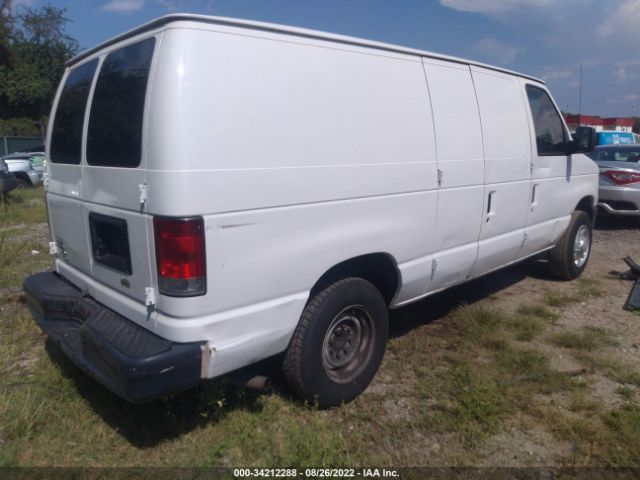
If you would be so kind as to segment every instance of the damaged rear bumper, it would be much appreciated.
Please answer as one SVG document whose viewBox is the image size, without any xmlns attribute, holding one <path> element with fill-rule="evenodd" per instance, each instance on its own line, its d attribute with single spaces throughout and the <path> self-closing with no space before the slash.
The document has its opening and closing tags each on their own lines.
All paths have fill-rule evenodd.
<svg viewBox="0 0 640 480">
<path fill-rule="evenodd" d="M 63 351 L 74 363 L 114 393 L 129 401 L 139 403 L 194 387 L 199 384 L 201 377 L 201 364 L 205 342 L 175 343 L 158 336 L 111 310 L 89 297 L 83 296 L 81 291 L 54 272 L 42 272 L 28 277 L 23 285 L 28 307 L 40 327 Z"/>
</svg>

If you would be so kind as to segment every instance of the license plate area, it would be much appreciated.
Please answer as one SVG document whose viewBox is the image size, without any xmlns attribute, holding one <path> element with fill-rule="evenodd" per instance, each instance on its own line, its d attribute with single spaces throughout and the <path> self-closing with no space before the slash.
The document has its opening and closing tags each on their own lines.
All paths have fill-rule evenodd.
<svg viewBox="0 0 640 480">
<path fill-rule="evenodd" d="M 129 242 L 127 222 L 123 219 L 92 212 L 89 215 L 92 254 L 95 262 L 106 267 L 128 275 L 132 274 L 131 260 Z"/>
</svg>

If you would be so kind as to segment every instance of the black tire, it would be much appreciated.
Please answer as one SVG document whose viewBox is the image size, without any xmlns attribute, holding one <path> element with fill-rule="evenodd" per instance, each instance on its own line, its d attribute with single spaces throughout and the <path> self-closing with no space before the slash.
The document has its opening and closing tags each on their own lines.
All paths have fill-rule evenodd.
<svg viewBox="0 0 640 480">
<path fill-rule="evenodd" d="M 335 282 L 314 296 L 304 310 L 284 358 L 283 368 L 286 379 L 294 391 L 311 403 L 322 408 L 332 407 L 351 400 L 365 390 L 377 372 L 384 355 L 388 334 L 388 315 L 387 306 L 381 293 L 369 282 L 360 278 L 351 277 Z"/>
<path fill-rule="evenodd" d="M 572 280 L 578 277 L 585 269 L 591 252 L 592 238 L 592 223 L 590 218 L 584 211 L 574 211 L 571 218 L 570 224 L 558 243 L 549 253 L 549 265 L 551 274 L 563 280 Z M 580 231 L 581 239 L 586 233 L 587 242 L 585 248 L 579 250 L 576 241 Z"/>
<path fill-rule="evenodd" d="M 30 187 L 31 185 L 26 181 L 20 178 L 17 178 L 16 181 L 16 189 L 20 190 L 21 189 L 25 189 Z"/>
</svg>

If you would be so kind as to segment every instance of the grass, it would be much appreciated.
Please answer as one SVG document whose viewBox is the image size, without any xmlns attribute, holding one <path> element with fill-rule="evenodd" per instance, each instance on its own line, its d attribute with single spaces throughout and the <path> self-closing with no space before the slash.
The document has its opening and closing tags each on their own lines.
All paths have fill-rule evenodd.
<svg viewBox="0 0 640 480">
<path fill-rule="evenodd" d="M 507 314 L 499 309 L 474 305 L 462 307 L 453 313 L 454 323 L 459 334 L 458 343 L 454 350 L 456 354 L 450 361 L 452 368 L 442 373 L 440 390 L 447 401 L 429 419 L 434 427 L 442 431 L 455 431 L 466 449 L 474 449 L 488 437 L 498 432 L 509 418 L 517 412 L 527 412 L 531 407 L 531 398 L 538 394 L 546 395 L 558 392 L 574 392 L 583 390 L 585 385 L 566 374 L 552 370 L 546 355 L 535 349 L 517 347 L 513 340 L 520 340 L 523 334 L 531 331 L 531 325 L 545 324 L 545 319 L 556 319 L 555 315 L 544 307 L 525 305 L 518 310 L 520 316 L 510 321 Z M 545 327 L 534 327 L 537 332 Z"/>
<path fill-rule="evenodd" d="M 605 293 L 599 281 L 595 279 L 583 276 L 577 279 L 580 294 L 584 297 L 600 297 Z"/>
<path fill-rule="evenodd" d="M 24 272 L 31 272 L 43 269 L 51 263 L 48 253 L 48 239 L 46 235 L 46 213 L 42 188 L 35 188 L 11 192 L 8 203 L 0 205 L 0 288 L 16 285 L 16 280 L 24 276 Z M 39 229 L 38 234 L 35 229 Z"/>
<path fill-rule="evenodd" d="M 634 390 L 626 386 L 621 386 L 616 389 L 615 393 L 622 397 L 624 399 L 629 401 L 633 399 L 634 397 Z"/>
<path fill-rule="evenodd" d="M 458 309 L 454 314 L 456 324 L 459 329 L 461 339 L 466 343 L 472 345 L 481 345 L 495 340 L 506 321 L 506 316 L 501 310 L 475 305 L 465 305 Z"/>
<path fill-rule="evenodd" d="M 520 341 L 531 341 L 544 331 L 546 327 L 545 321 L 536 316 L 521 316 L 512 321 L 511 327 L 515 332 L 515 338 Z"/>
<path fill-rule="evenodd" d="M 553 307 L 562 307 L 579 301 L 580 300 L 578 296 L 574 294 L 561 293 L 553 292 L 546 292 L 544 295 L 543 300 L 546 305 Z"/>
<path fill-rule="evenodd" d="M 450 407 L 445 409 L 433 419 L 439 425 L 455 431 L 462 436 L 464 445 L 468 448 L 475 447 L 485 438 L 497 432 L 508 412 L 505 388 L 489 377 L 483 375 L 467 365 L 459 365 L 452 369 L 447 385 L 448 394 L 453 401 Z"/>
<path fill-rule="evenodd" d="M 572 349 L 591 350 L 605 346 L 615 346 L 617 343 L 606 329 L 599 327 L 586 327 L 580 332 L 574 332 L 566 331 L 555 334 L 551 338 L 552 343 L 558 346 Z"/>
<path fill-rule="evenodd" d="M 517 313 L 522 315 L 539 318 L 547 321 L 553 323 L 557 322 L 560 317 L 558 314 L 549 309 L 545 306 L 541 304 L 523 304 L 517 309 Z"/>
<path fill-rule="evenodd" d="M 576 353 L 576 358 L 590 368 L 600 372 L 611 379 L 623 385 L 633 385 L 640 388 L 640 373 L 635 365 L 630 365 L 611 357 L 593 352 L 583 352 Z"/>
<path fill-rule="evenodd" d="M 573 417 L 555 413 L 549 417 L 548 422 L 553 428 L 553 433 L 560 438 L 570 441 L 573 446 L 576 455 L 574 459 L 582 464 L 597 464 L 615 467 L 640 467 L 640 408 L 636 405 L 624 405 L 605 414 L 595 416 Z"/>
</svg>

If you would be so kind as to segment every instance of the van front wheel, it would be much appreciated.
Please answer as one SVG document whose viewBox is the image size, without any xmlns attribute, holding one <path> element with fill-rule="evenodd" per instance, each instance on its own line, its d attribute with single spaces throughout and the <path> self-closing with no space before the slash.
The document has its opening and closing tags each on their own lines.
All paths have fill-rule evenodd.
<svg viewBox="0 0 640 480">
<path fill-rule="evenodd" d="M 592 239 L 592 223 L 590 218 L 584 211 L 574 211 L 571 218 L 570 224 L 557 245 L 550 251 L 549 256 L 550 271 L 555 276 L 565 280 L 571 280 L 577 278 L 585 268 L 591 251 Z"/>
<path fill-rule="evenodd" d="M 375 375 L 383 358 L 388 334 L 388 314 L 386 304 L 380 292 L 370 283 L 360 278 L 353 277 L 337 281 L 315 295 L 305 308 L 284 358 L 283 369 L 288 382 L 295 391 L 310 402 L 322 408 L 335 406 L 353 399 L 367 387 Z"/>
</svg>

